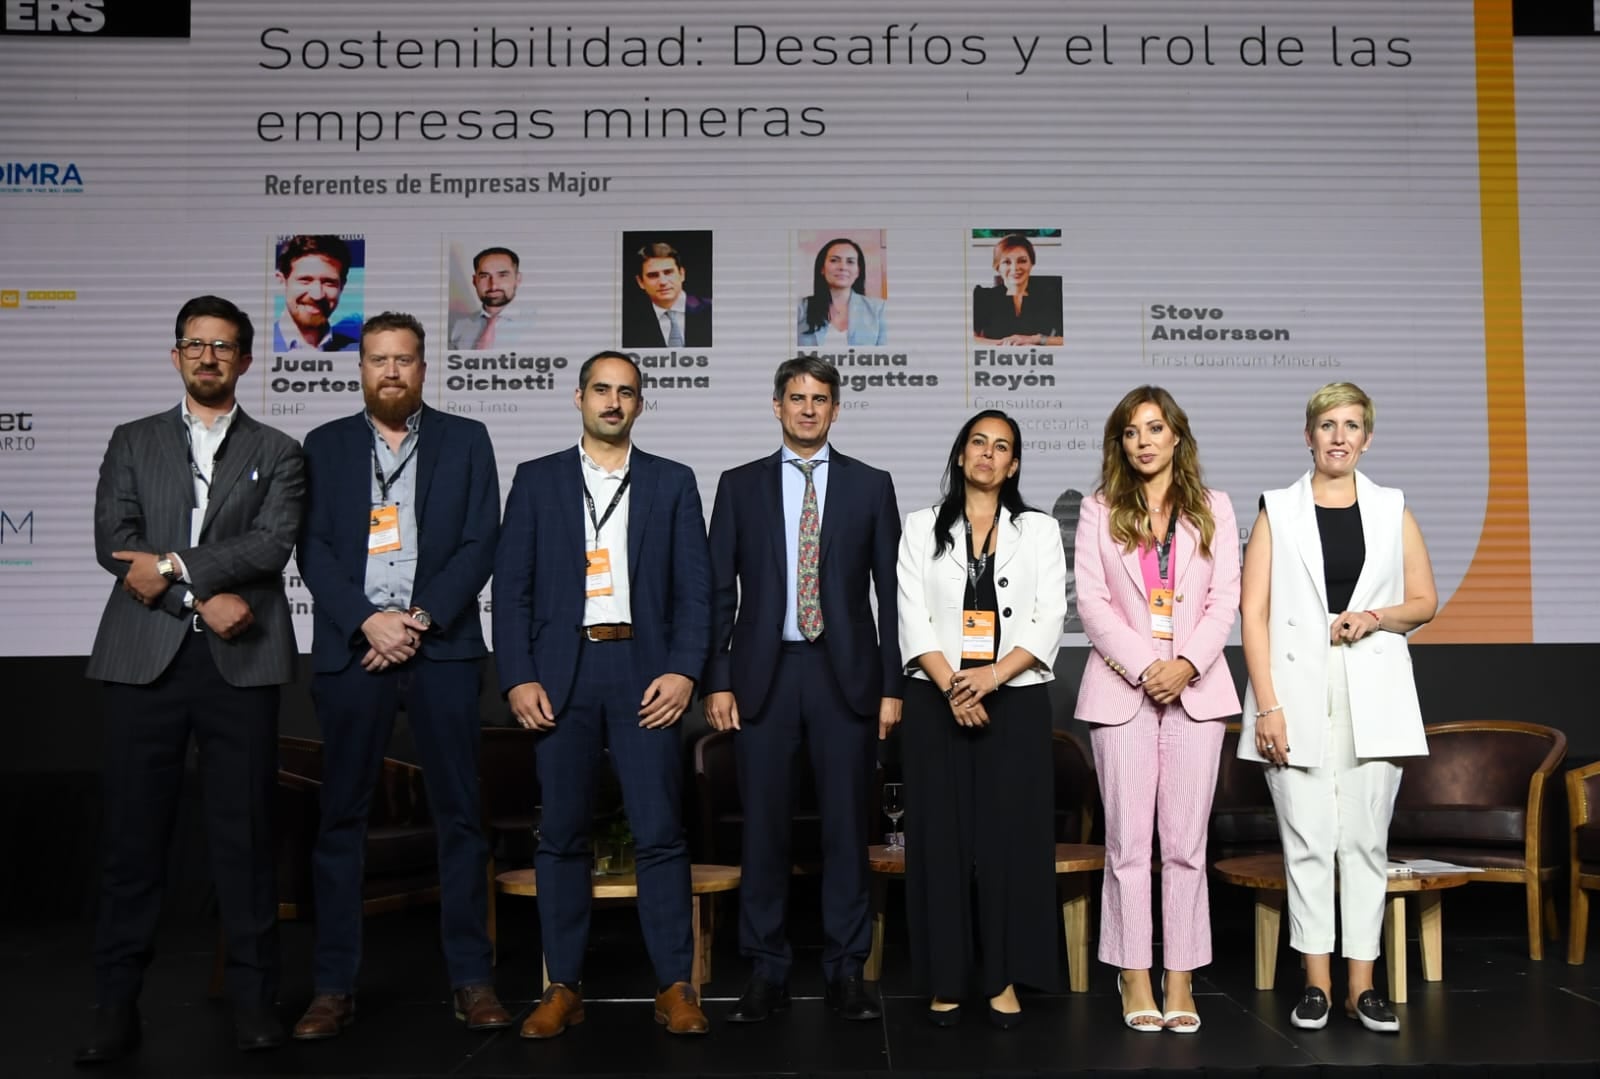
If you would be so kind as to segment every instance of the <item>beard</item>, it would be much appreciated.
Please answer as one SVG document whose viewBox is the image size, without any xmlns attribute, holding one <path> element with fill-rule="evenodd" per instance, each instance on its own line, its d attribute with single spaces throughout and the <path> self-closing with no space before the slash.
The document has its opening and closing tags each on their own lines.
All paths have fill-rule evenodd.
<svg viewBox="0 0 1600 1079">
<path fill-rule="evenodd" d="M 201 381 L 192 374 L 185 378 L 185 386 L 189 396 L 200 405 L 208 407 L 216 407 L 226 403 L 232 398 L 233 386 L 225 379 L 220 377 L 211 382 Z"/>
<path fill-rule="evenodd" d="M 400 394 L 385 395 L 381 392 L 386 385 L 395 385 L 386 383 L 375 387 L 364 387 L 363 392 L 367 409 L 375 419 L 392 426 L 400 425 L 421 406 L 423 396 L 421 384 L 403 390 Z"/>
</svg>

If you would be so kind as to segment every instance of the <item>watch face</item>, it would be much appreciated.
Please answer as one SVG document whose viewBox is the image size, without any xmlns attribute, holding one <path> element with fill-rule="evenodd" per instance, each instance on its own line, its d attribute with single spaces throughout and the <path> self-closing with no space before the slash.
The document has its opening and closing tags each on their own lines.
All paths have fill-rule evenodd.
<svg viewBox="0 0 1600 1079">
<path fill-rule="evenodd" d="M 412 611 L 412 618 L 425 628 L 431 627 L 431 616 L 425 611 L 419 610 Z"/>
</svg>

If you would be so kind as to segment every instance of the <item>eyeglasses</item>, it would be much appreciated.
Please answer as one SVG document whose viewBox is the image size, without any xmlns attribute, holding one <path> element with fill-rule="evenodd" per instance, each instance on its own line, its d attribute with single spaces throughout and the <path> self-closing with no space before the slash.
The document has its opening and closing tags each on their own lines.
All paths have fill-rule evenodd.
<svg viewBox="0 0 1600 1079">
<path fill-rule="evenodd" d="M 231 362 L 238 354 L 238 346 L 236 342 L 220 340 L 208 341 L 196 338 L 178 338 L 175 346 L 185 358 L 193 360 L 201 359 L 209 347 L 214 358 L 220 362 Z"/>
</svg>

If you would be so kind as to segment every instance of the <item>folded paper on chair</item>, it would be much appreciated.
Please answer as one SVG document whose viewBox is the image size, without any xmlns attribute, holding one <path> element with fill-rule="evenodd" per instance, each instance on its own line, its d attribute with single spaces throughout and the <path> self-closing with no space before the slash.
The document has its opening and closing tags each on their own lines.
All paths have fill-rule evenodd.
<svg viewBox="0 0 1600 1079">
<path fill-rule="evenodd" d="M 1402 877 L 1449 873 L 1474 873 L 1484 871 L 1479 867 L 1465 866 L 1433 859 L 1417 858 L 1418 859 L 1390 860 L 1385 868 L 1389 877 Z"/>
</svg>

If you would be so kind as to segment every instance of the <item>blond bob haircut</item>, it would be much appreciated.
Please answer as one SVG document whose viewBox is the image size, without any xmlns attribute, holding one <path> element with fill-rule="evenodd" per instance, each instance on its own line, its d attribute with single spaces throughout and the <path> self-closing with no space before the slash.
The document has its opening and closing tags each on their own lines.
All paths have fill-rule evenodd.
<svg viewBox="0 0 1600 1079">
<path fill-rule="evenodd" d="M 1321 415 L 1333 409 L 1349 405 L 1361 405 L 1365 430 L 1369 435 L 1375 430 L 1375 409 L 1371 398 L 1358 386 L 1349 382 L 1334 382 L 1323 386 L 1315 392 L 1307 402 L 1305 413 L 1306 420 L 1305 429 L 1309 434 Z"/>
</svg>

